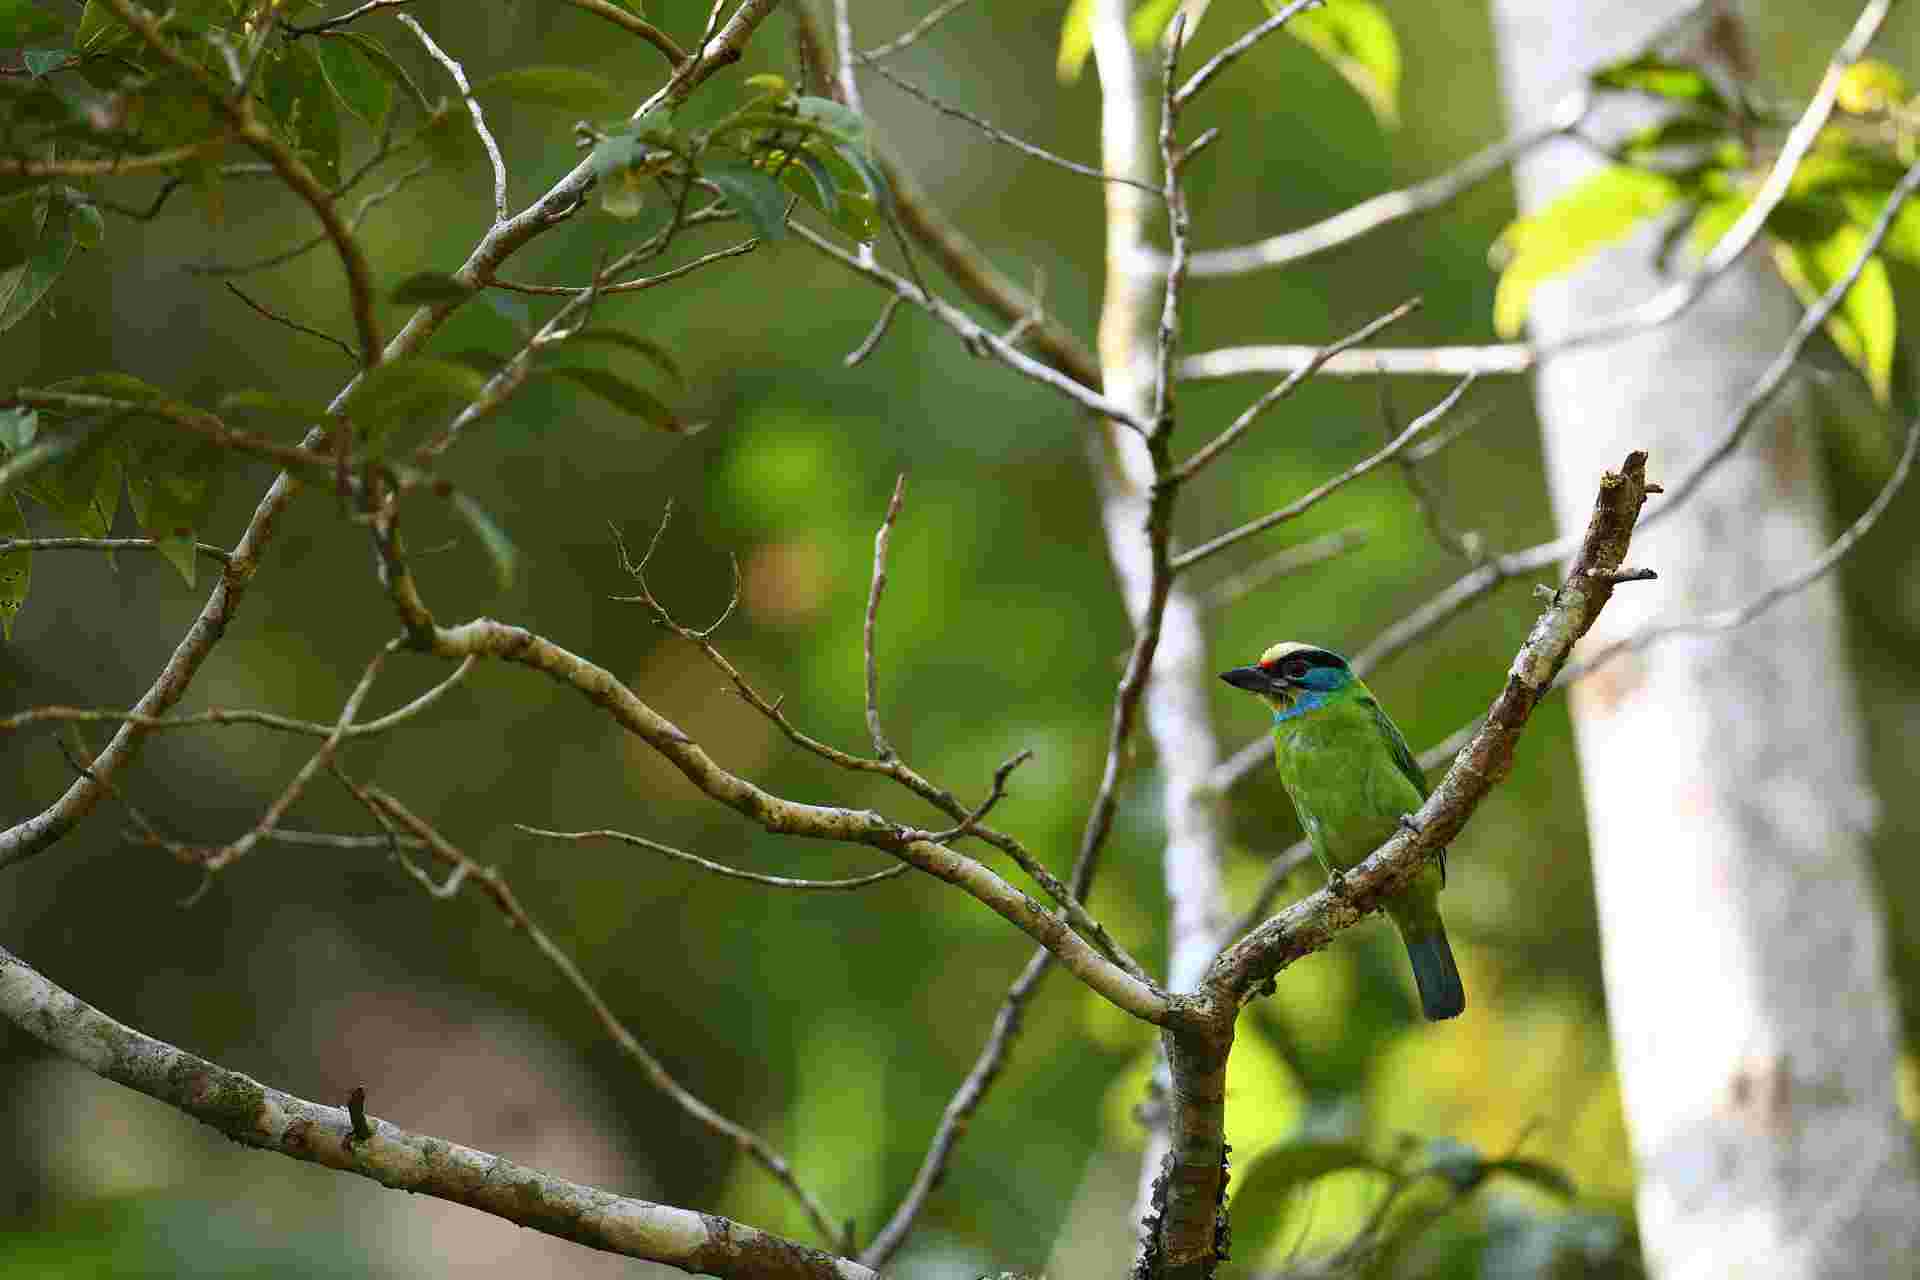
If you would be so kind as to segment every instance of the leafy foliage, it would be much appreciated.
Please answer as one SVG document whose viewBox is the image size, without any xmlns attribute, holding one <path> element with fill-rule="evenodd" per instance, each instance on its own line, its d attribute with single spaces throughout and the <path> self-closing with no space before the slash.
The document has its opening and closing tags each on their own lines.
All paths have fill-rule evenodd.
<svg viewBox="0 0 1920 1280">
<path fill-rule="evenodd" d="M 1521 333 L 1533 292 L 1542 281 L 1564 273 L 1652 216 L 1679 207 L 1687 213 L 1673 238 L 1697 259 L 1708 255 L 1749 209 L 1773 150 L 1754 141 L 1779 124 L 1707 69 L 1645 53 L 1601 70 L 1590 77 L 1594 89 L 1651 97 L 1671 106 L 1673 114 L 1628 139 L 1618 152 L 1621 162 L 1598 170 L 1548 206 L 1509 225 L 1494 251 L 1501 270 L 1494 311 L 1495 328 L 1505 337 Z M 1870 229 L 1916 154 L 1915 127 L 1920 121 L 1901 73 L 1883 62 L 1860 62 L 1845 72 L 1837 99 L 1843 117 L 1823 131 L 1792 176 L 1785 198 L 1770 212 L 1765 227 L 1777 270 L 1803 300 L 1810 303 L 1858 267 L 1858 275 L 1827 322 L 1828 333 L 1882 404 L 1893 395 L 1898 326 L 1897 300 L 1886 258 L 1920 266 L 1920 208 L 1904 204 L 1875 253 L 1866 253 Z"/>
</svg>

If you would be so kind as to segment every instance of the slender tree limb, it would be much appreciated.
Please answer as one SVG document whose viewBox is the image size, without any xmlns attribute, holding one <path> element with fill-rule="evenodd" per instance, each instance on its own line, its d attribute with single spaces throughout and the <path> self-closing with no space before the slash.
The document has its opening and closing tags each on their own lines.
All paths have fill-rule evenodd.
<svg viewBox="0 0 1920 1280">
<path fill-rule="evenodd" d="M 878 610 L 887 581 L 886 563 L 892 530 L 902 504 L 906 473 L 901 472 L 874 540 L 873 568 L 863 627 L 863 644 L 865 687 L 865 712 L 867 725 L 877 758 L 884 761 L 895 758 L 897 754 L 885 735 L 878 709 L 878 681 L 876 657 L 876 634 Z"/>
<path fill-rule="evenodd" d="M 63 550 L 86 550 L 110 552 L 126 550 L 151 550 L 160 548 L 160 541 L 148 538 L 114 538 L 47 537 L 0 540 L 0 556 L 25 552 Z M 224 564 L 231 560 L 230 553 L 223 548 L 204 543 L 196 543 L 192 545 L 196 553 Z"/>
<path fill-rule="evenodd" d="M 507 219 L 507 176 L 504 162 L 499 146 L 486 122 L 482 107 L 475 97 L 463 66 L 444 51 L 411 14 L 400 13 L 395 17 L 416 36 L 431 57 L 446 70 L 458 89 L 471 119 L 472 125 L 489 158 L 493 176 L 495 226 Z"/>
<path fill-rule="evenodd" d="M 1532 371 L 1537 359 L 1530 343 L 1509 343 L 1477 346 L 1451 346 L 1427 348 L 1354 348 L 1324 359 L 1325 348 L 1293 344 L 1248 346 L 1214 349 L 1187 357 L 1179 364 L 1179 377 L 1188 380 L 1211 380 L 1298 372 L 1319 361 L 1315 371 L 1322 376 L 1340 378 L 1431 376 L 1518 375 Z"/>
<path fill-rule="evenodd" d="M 131 400 L 109 396 L 22 387 L 10 396 L 0 397 L 0 407 L 19 405 L 77 415 L 157 419 L 204 438 L 220 448 L 262 457 L 289 467 L 333 469 L 338 459 L 305 445 L 287 445 L 259 433 L 228 427 L 218 416 L 186 403 L 165 398 Z"/>
<path fill-rule="evenodd" d="M 671 1265 L 691 1273 L 751 1280 L 873 1280 L 873 1270 L 714 1215 L 624 1197 L 368 1116 L 372 1137 L 357 1140 L 347 1108 L 314 1103 L 274 1088 L 123 1025 L 53 983 L 0 947 L 0 1013 L 61 1057 L 187 1114 L 243 1145 L 371 1179 L 390 1189 L 433 1195 L 587 1247 Z"/>
<path fill-rule="evenodd" d="M 934 27 L 958 10 L 971 2 L 971 0 L 945 0 L 895 38 L 882 44 L 866 50 L 859 55 L 861 61 L 870 62 L 896 54 L 920 40 Z"/>
<path fill-rule="evenodd" d="M 636 835 L 612 829 L 600 829 L 570 832 L 554 831 L 516 823 L 516 828 L 531 835 L 577 843 L 595 839 L 607 840 L 644 848 L 719 876 L 773 888 L 804 891 L 847 891 L 866 887 L 899 876 L 912 868 L 906 863 L 897 863 L 878 872 L 851 878 L 821 880 L 776 876 L 733 867 Z"/>
<path fill-rule="evenodd" d="M 214 138 L 153 152 L 105 157 L 75 157 L 39 159 L 21 155 L 0 155 L 0 177 L 53 178 L 94 178 L 166 170 L 227 145 L 232 139 L 224 134 Z"/>
<path fill-rule="evenodd" d="M 1463 379 L 1434 407 L 1418 417 L 1386 446 L 1287 505 L 1214 538 L 1173 558 L 1172 565 L 1175 571 L 1180 571 L 1241 541 L 1299 516 L 1345 485 L 1398 456 L 1428 428 L 1451 412 L 1476 379 L 1470 375 Z"/>
<path fill-rule="evenodd" d="M 1350 243 L 1405 218 L 1446 206 L 1463 194 L 1504 171 L 1517 158 L 1551 140 L 1576 131 L 1592 111 L 1592 96 L 1582 89 L 1560 102 L 1547 125 L 1486 147 L 1443 174 L 1405 188 L 1375 196 L 1316 223 L 1243 246 L 1195 252 L 1190 269 L 1196 279 L 1234 276 L 1296 263 Z M 1209 356 L 1191 357 L 1189 367 Z"/>
<path fill-rule="evenodd" d="M 600 17 L 638 36 L 657 49 L 668 60 L 669 66 L 676 69 L 686 62 L 688 55 L 665 31 L 635 13 L 603 0 L 563 0 L 563 2 Z"/>
<path fill-rule="evenodd" d="M 411 3 L 416 0 L 368 0 L 344 14 L 305 26 L 286 22 L 281 23 L 282 29 L 293 38 L 335 30 L 346 26 L 371 13 L 399 7 Z"/>
<path fill-rule="evenodd" d="M 351 361 L 358 362 L 358 357 L 351 345 L 331 334 L 271 310 L 247 294 L 228 279 L 223 286 L 252 310 L 266 318 L 305 335 L 320 339 L 339 349 Z"/>
<path fill-rule="evenodd" d="M 1219 74 L 1268 36 L 1279 30 L 1300 13 L 1321 7 L 1325 0 L 1294 0 L 1224 47 L 1198 69 L 1175 92 L 1170 85 L 1166 104 L 1173 114 L 1183 108 Z"/>
<path fill-rule="evenodd" d="M 1084 408 L 1145 436 L 1150 424 L 1115 401 L 1047 364 L 1031 357 L 977 323 L 959 309 L 874 262 L 868 262 L 844 250 L 802 224 L 793 223 L 792 231 L 819 251 L 887 289 L 952 329 L 973 353 L 992 356 L 1027 377 L 1055 389 Z"/>
<path fill-rule="evenodd" d="M 1369 339 L 1419 308 L 1422 300 L 1414 298 L 1370 322 L 1346 337 L 1319 349 L 1285 380 L 1264 394 L 1245 410 L 1224 430 L 1172 470 L 1171 477 L 1175 483 L 1184 483 L 1232 446 L 1275 404 L 1291 395 L 1298 387 L 1340 354 Z"/>
<path fill-rule="evenodd" d="M 495 869 L 475 862 L 396 798 L 376 787 L 358 785 L 342 776 L 341 781 L 375 814 L 419 840 L 453 874 L 479 885 L 511 927 L 523 933 L 587 1003 L 611 1039 L 642 1071 L 655 1086 L 687 1114 L 730 1143 L 768 1172 L 796 1202 L 824 1241 L 838 1242 L 839 1236 L 827 1211 L 798 1179 L 787 1159 L 758 1135 L 721 1114 L 679 1083 L 619 1018 L 570 956 L 539 927 L 521 906 L 504 877 Z M 461 882 L 449 879 L 454 888 Z"/>
<path fill-rule="evenodd" d="M 1204 591 L 1203 606 L 1210 611 L 1221 609 L 1275 580 L 1326 562 L 1366 544 L 1368 536 L 1364 528 L 1350 527 L 1284 549 L 1242 570 L 1222 578 Z"/>
</svg>

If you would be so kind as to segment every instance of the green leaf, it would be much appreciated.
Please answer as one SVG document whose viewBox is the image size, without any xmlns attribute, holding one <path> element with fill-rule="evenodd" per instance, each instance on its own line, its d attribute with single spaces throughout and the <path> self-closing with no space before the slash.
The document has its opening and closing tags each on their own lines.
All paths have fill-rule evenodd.
<svg viewBox="0 0 1920 1280">
<path fill-rule="evenodd" d="M 29 0 L 0 0 L 0 47 L 20 47 L 59 35 L 65 30 L 65 23 L 53 13 Z"/>
<path fill-rule="evenodd" d="M 1647 53 L 1595 72 L 1589 82 L 1599 88 L 1636 91 L 1678 102 L 1688 103 L 1724 112 L 1729 106 L 1709 77 L 1699 68 L 1664 59 L 1655 54 Z"/>
<path fill-rule="evenodd" d="M 1881 244 L 1881 252 L 1911 266 L 1920 266 L 1920 200 L 1909 199 L 1902 204 Z M 1889 197 L 1887 192 L 1846 192 L 1840 198 L 1849 219 L 1863 227 L 1872 227 Z"/>
<path fill-rule="evenodd" d="M 489 77 L 472 86 L 474 96 L 497 94 L 523 105 L 551 108 L 587 116 L 619 114 L 625 100 L 617 86 L 609 80 L 594 73 L 563 65 L 518 67 Z"/>
<path fill-rule="evenodd" d="M 834 100 L 820 97 L 803 96 L 795 99 L 795 113 L 799 119 L 817 127 L 836 141 L 856 145 L 864 150 L 870 148 L 870 132 L 866 119 L 857 112 Z"/>
<path fill-rule="evenodd" d="M 471 296 L 473 290 L 450 274 L 435 272 L 422 272 L 407 276 L 388 293 L 391 301 L 415 305 L 427 305 L 462 301 Z"/>
<path fill-rule="evenodd" d="M 1072 0 L 1063 18 L 1056 60 L 1056 74 L 1061 83 L 1073 83 L 1077 81 L 1092 50 L 1092 20 L 1094 0 Z"/>
<path fill-rule="evenodd" d="M 0 270 L 9 270 L 27 261 L 34 253 L 39 243 L 50 196 L 49 190 L 43 187 L 17 192 L 0 200 Z"/>
<path fill-rule="evenodd" d="M 1232 1202 L 1233 1240 L 1237 1256 L 1256 1258 L 1263 1256 L 1284 1224 L 1297 1194 L 1306 1184 L 1325 1176 L 1346 1171 L 1391 1172 L 1358 1143 L 1344 1140 L 1295 1138 L 1271 1145 L 1254 1157 L 1241 1174 Z"/>
<path fill-rule="evenodd" d="M 701 426 L 682 422 L 665 403 L 651 393 L 618 375 L 603 369 L 568 366 L 555 366 L 537 372 L 547 377 L 568 380 L 608 401 L 617 407 L 644 420 L 655 427 L 672 433 L 690 435 L 700 430 Z"/>
<path fill-rule="evenodd" d="M 1129 34 L 1136 47 L 1148 50 L 1159 41 L 1166 32 L 1176 14 L 1187 0 L 1146 0 L 1131 16 L 1128 24 Z M 1183 40 L 1191 38 L 1194 20 L 1191 16 Z"/>
<path fill-rule="evenodd" d="M 318 40 L 315 52 L 325 79 L 351 113 L 376 130 L 382 127 L 392 107 L 393 87 L 388 72 L 368 55 L 361 44 L 365 37 L 350 38 L 351 33 L 329 33 Z"/>
<path fill-rule="evenodd" d="M 26 601 L 31 581 L 32 552 L 22 551 L 0 557 L 0 632 L 10 642 L 12 623 Z M 15 496 L 0 497 L 0 539 L 23 539 L 29 536 L 29 530 Z"/>
<path fill-rule="evenodd" d="M 840 216 L 840 203 L 833 175 L 821 159 L 811 151 L 803 149 L 791 153 L 794 162 L 781 170 L 781 182 L 790 191 L 811 203 L 833 222 Z"/>
<path fill-rule="evenodd" d="M 497 587 L 504 592 L 513 585 L 517 569 L 518 552 L 514 543 L 484 509 L 474 500 L 465 494 L 457 492 L 452 497 L 453 508 L 477 534 L 491 562 Z"/>
<path fill-rule="evenodd" d="M 442 103 L 433 110 L 418 136 L 431 155 L 436 166 L 446 170 L 460 171 L 485 163 L 487 158 L 474 130 L 471 115 L 463 100 L 453 99 Z"/>
<path fill-rule="evenodd" d="M 98 52 L 131 34 L 102 0 L 87 0 L 74 41 L 75 48 L 89 53 Z"/>
<path fill-rule="evenodd" d="M 44 219 L 38 237 L 23 262 L 0 272 L 0 334 L 13 327 L 43 298 L 64 270 L 78 242 L 72 208 L 64 192 L 56 190 L 47 195 Z"/>
<path fill-rule="evenodd" d="M 1828 334 L 1866 380 L 1877 403 L 1889 403 L 1893 363 L 1897 347 L 1897 310 L 1885 262 L 1876 254 L 1869 259 L 1857 279 L 1825 324 Z M 1847 223 L 1817 242 L 1776 241 L 1775 263 L 1798 294 L 1809 304 L 1841 279 L 1866 246 L 1866 231 L 1857 225 Z"/>
<path fill-rule="evenodd" d="M 21 405 L 0 410 L 0 447 L 9 452 L 17 452 L 30 446 L 38 433 L 38 411 Z"/>
<path fill-rule="evenodd" d="M 23 63 L 31 76 L 37 78 L 57 69 L 67 63 L 72 56 L 71 51 L 64 47 L 25 49 L 21 52 Z"/>
<path fill-rule="evenodd" d="M 25 487 L 27 494 L 48 508 L 75 537 L 103 538 L 110 530 L 118 512 L 123 469 L 118 449 L 109 446 L 109 432 L 99 432 L 82 441 L 72 453 L 36 473 Z"/>
<path fill-rule="evenodd" d="M 98 207 L 89 201 L 83 203 L 79 197 L 80 193 L 69 189 L 70 196 L 76 197 L 72 204 L 73 223 L 72 227 L 76 246 L 86 251 L 97 248 L 104 242 L 105 228 L 104 218 Z"/>
<path fill-rule="evenodd" d="M 338 184 L 341 142 L 339 121 L 333 94 L 308 41 L 287 45 L 282 54 L 269 65 L 262 84 L 267 106 L 279 122 L 289 144 L 312 169 L 321 182 L 330 187 Z"/>
<path fill-rule="evenodd" d="M 413 356 L 381 364 L 365 375 L 350 393 L 343 410 L 362 437 L 370 443 L 380 442 L 394 429 L 472 402 L 483 393 L 486 377 L 462 364 L 435 357 Z"/>
<path fill-rule="evenodd" d="M 1636 225 L 1682 198 L 1683 188 L 1669 177 L 1625 166 L 1609 166 L 1596 171 L 1543 208 L 1510 224 L 1495 244 L 1494 255 L 1502 267 L 1494 304 L 1494 327 L 1503 337 L 1514 338 L 1522 332 L 1532 292 L 1542 282 L 1572 269 L 1599 248 L 1627 235 Z"/>
<path fill-rule="evenodd" d="M 787 198 L 779 184 L 767 174 L 744 164 L 722 161 L 708 161 L 702 165 L 701 176 L 715 185 L 727 199 L 729 204 L 748 224 L 760 238 L 771 241 L 785 237 Z"/>
<path fill-rule="evenodd" d="M 1397 126 L 1397 100 L 1402 64 L 1396 35 L 1383 9 L 1371 0 L 1328 0 L 1322 7 L 1297 14 L 1285 26 L 1285 31 L 1315 51 L 1357 90 L 1384 127 Z M 1277 13 L 1283 6 L 1279 0 L 1265 0 L 1269 9 Z"/>
<path fill-rule="evenodd" d="M 429 99 L 410 74 L 377 39 L 356 31 L 339 31 L 331 34 L 331 40 L 351 45 L 367 63 L 377 70 L 393 85 L 405 92 L 422 114 L 431 114 L 435 108 L 434 100 Z"/>
<path fill-rule="evenodd" d="M 1425 1166 L 1422 1172 L 1439 1176 L 1460 1191 L 1470 1191 L 1483 1182 L 1489 1170 L 1489 1164 L 1474 1146 L 1450 1137 L 1441 1136 L 1431 1139 L 1427 1145 Z"/>
<path fill-rule="evenodd" d="M 639 354 L 651 362 L 677 384 L 684 385 L 684 380 L 676 359 L 664 346 L 650 339 L 609 327 L 595 326 L 578 330 L 569 337 L 568 343 L 578 342 L 619 346 Z"/>
</svg>

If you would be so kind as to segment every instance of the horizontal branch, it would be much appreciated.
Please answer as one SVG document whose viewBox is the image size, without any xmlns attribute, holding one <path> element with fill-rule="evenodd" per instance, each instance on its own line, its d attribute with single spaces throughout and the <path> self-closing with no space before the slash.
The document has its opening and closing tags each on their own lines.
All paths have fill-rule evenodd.
<svg viewBox="0 0 1920 1280">
<path fill-rule="evenodd" d="M 1296 373 L 1316 364 L 1319 375 L 1338 378 L 1431 376 L 1516 375 L 1531 371 L 1536 363 L 1533 347 L 1524 343 L 1419 348 L 1362 348 L 1343 351 L 1323 361 L 1324 348 L 1295 344 L 1257 345 L 1215 349 L 1187 357 L 1178 364 L 1178 376 L 1185 380 L 1208 380 Z"/>
<path fill-rule="evenodd" d="M 431 629 L 427 639 L 432 652 L 447 658 L 490 657 L 526 666 L 572 688 L 662 755 L 702 792 L 774 833 L 866 845 L 887 852 L 965 891 L 1054 953 L 1084 984 L 1125 1012 L 1157 1025 L 1170 1015 L 1170 1000 L 1161 990 L 1125 971 L 1074 930 L 1063 915 L 1048 910 L 978 861 L 872 812 L 786 800 L 722 768 L 695 741 L 641 700 L 610 672 L 527 630 L 486 618 L 451 627 Z"/>
<path fill-rule="evenodd" d="M 1210 968 L 1206 987 L 1243 1003 L 1289 963 L 1322 947 L 1409 882 L 1456 837 L 1479 803 L 1509 773 L 1520 736 L 1536 704 L 1553 686 L 1575 643 L 1586 633 L 1610 599 L 1649 489 L 1645 474 L 1646 454 L 1630 453 L 1621 472 L 1604 475 L 1593 513 L 1567 576 L 1516 655 L 1505 683 L 1482 725 L 1417 814 L 1411 830 L 1402 830 L 1343 877 L 1339 894 L 1324 888 L 1269 920 L 1223 953 Z"/>
<path fill-rule="evenodd" d="M 612 841 L 646 849 L 719 876 L 774 888 L 804 891 L 845 891 L 863 888 L 898 876 L 911 869 L 910 864 L 901 862 L 875 873 L 850 878 L 822 880 L 786 877 L 748 871 L 710 860 L 647 838 L 612 829 L 601 829 L 567 832 L 543 829 L 516 822 L 515 828 L 532 835 L 577 843 L 596 839 Z"/>
<path fill-rule="evenodd" d="M 0 556 L 33 551 L 82 550 L 109 552 L 129 550 L 157 550 L 163 544 L 152 538 L 115 538 L 46 537 L 0 540 Z M 224 564 L 230 561 L 231 555 L 226 549 L 209 544 L 195 542 L 192 547 L 196 553 Z"/>
<path fill-rule="evenodd" d="M 873 1280 L 875 1272 L 853 1262 L 717 1216 L 617 1195 L 488 1153 L 367 1116 L 373 1136 L 356 1140 L 349 1110 L 301 1099 L 122 1024 L 62 989 L 0 947 L 0 1013 L 61 1057 L 187 1114 L 243 1145 L 368 1178 L 390 1189 L 430 1195 L 596 1249 L 671 1265 L 691 1273 L 754 1280 Z"/>
</svg>

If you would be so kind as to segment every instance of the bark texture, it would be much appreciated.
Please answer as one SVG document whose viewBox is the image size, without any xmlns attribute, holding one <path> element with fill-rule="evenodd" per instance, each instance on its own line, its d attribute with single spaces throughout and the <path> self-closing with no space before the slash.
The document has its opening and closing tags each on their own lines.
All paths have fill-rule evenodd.
<svg viewBox="0 0 1920 1280">
<path fill-rule="evenodd" d="M 1849 671 L 1837 591 L 1829 578 L 1731 633 L 1673 638 L 1616 661 L 1576 688 L 1573 705 L 1591 833 L 1611 1027 L 1638 1168 L 1640 1232 L 1652 1271 L 1662 1278 L 1908 1276 L 1920 1251 L 1920 1178 L 1894 1095 L 1897 1021 L 1865 842 L 1875 809 L 1865 778 L 1859 700 Z M 1564 523 L 1582 518 L 1591 475 L 1628 446 L 1652 449 L 1651 479 L 1680 475 L 1728 420 L 1797 317 L 1790 295 L 1755 255 L 1724 274 L 1688 312 L 1659 330 L 1545 360 L 1535 381 L 1556 507 Z M 1687 616 L 1743 601 L 1811 561 L 1825 546 L 1829 521 L 1806 403 L 1790 393 L 1756 424 L 1747 442 L 1670 516 L 1654 502 L 1634 560 L 1659 570 L 1608 612 L 1589 644 L 1601 644 L 1656 617 Z M 1493 7 L 1511 129 L 1533 128 L 1584 72 L 1634 48 L 1684 7 L 1674 0 L 1497 0 Z M 1658 291 L 1650 229 L 1537 292 L 1530 323 L 1542 344 Z M 1539 208 L 1598 162 L 1575 144 L 1552 144 L 1516 166 L 1522 211 Z"/>
</svg>

